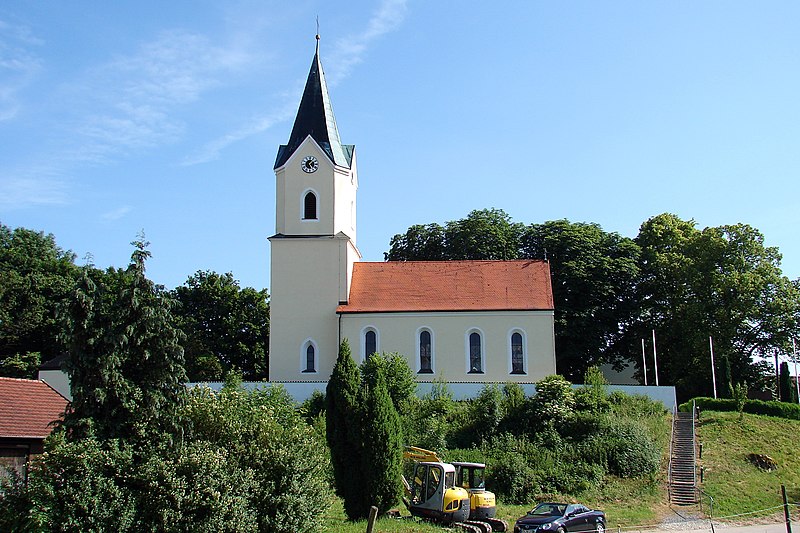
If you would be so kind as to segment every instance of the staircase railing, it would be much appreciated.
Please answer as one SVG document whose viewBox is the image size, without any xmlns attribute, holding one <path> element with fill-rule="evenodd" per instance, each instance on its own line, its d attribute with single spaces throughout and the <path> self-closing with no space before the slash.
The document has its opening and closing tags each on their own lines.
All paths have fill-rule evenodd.
<svg viewBox="0 0 800 533">
<path fill-rule="evenodd" d="M 696 425 L 696 406 L 694 398 L 692 404 L 692 449 L 693 453 L 692 458 L 692 462 L 693 486 L 697 489 L 697 452 Z"/>
<path fill-rule="evenodd" d="M 668 472 L 667 487 L 668 485 L 668 501 L 672 503 L 672 473 L 673 451 L 674 442 L 675 434 L 675 423 L 677 416 L 677 407 L 673 406 L 672 420 L 672 424 L 670 438 Z"/>
</svg>

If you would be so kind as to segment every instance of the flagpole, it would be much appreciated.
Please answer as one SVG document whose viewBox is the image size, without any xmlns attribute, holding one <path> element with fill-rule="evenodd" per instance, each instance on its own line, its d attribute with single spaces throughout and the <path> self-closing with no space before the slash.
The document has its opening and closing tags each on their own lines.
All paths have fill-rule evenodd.
<svg viewBox="0 0 800 533">
<path fill-rule="evenodd" d="M 794 365 L 795 373 L 795 378 L 796 390 L 798 399 L 798 403 L 800 403 L 800 376 L 798 373 L 797 352 L 794 338 L 792 338 L 793 350 Z"/>
<path fill-rule="evenodd" d="M 659 386 L 658 371 L 657 361 L 656 340 L 655 335 L 655 331 L 653 328 L 652 332 L 653 342 L 654 361 L 655 383 L 656 386 Z"/>
<path fill-rule="evenodd" d="M 648 385 L 647 376 L 646 366 L 645 347 L 645 342 L 643 338 L 641 339 L 642 351 L 642 367 L 644 379 L 644 385 L 646 386 Z"/>
<path fill-rule="evenodd" d="M 712 336 L 709 336 L 709 342 L 711 361 L 712 381 L 713 391 L 713 395 L 714 399 L 717 399 L 717 393 L 716 382 L 715 371 L 714 356 Z"/>
</svg>

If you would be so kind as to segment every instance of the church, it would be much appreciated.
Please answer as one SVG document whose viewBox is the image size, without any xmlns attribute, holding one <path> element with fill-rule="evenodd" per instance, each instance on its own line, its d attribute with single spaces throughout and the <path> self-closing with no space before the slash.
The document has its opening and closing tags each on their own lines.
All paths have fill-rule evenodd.
<svg viewBox="0 0 800 533">
<path fill-rule="evenodd" d="M 317 47 L 288 143 L 279 147 L 274 167 L 276 182 L 276 233 L 269 239 L 271 248 L 270 355 L 270 379 L 271 383 L 308 384 L 322 389 L 332 373 L 341 340 L 347 339 L 357 364 L 377 352 L 398 352 L 406 357 L 420 384 L 444 379 L 448 384 L 531 383 L 555 373 L 554 310 L 549 263 L 529 260 L 487 261 L 363 262 L 357 246 L 356 200 L 359 183 L 355 145 L 342 145 L 327 88 Z"/>
</svg>

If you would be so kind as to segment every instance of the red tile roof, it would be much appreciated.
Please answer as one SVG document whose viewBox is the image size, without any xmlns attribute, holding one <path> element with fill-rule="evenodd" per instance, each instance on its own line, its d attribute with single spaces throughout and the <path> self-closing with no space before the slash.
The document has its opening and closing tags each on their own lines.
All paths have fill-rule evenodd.
<svg viewBox="0 0 800 533">
<path fill-rule="evenodd" d="M 53 429 L 51 422 L 62 418 L 68 403 L 67 399 L 62 396 L 43 381 L 0 377 L 0 438 L 8 437 L 41 438 L 47 437 Z"/>
<path fill-rule="evenodd" d="M 516 260 L 512 261 L 436 261 L 392 262 L 359 262 L 354 265 L 349 302 L 337 308 L 338 313 L 378 312 L 487 311 L 510 310 L 553 310 L 553 300 L 549 263 L 541 261 Z"/>
</svg>

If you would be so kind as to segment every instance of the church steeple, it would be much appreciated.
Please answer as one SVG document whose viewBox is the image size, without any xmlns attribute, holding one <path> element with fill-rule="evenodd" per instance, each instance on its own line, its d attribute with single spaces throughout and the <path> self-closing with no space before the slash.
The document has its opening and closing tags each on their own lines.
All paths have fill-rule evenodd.
<svg viewBox="0 0 800 533">
<path fill-rule="evenodd" d="M 305 139 L 310 135 L 319 145 L 335 165 L 350 168 L 352 161 L 353 145 L 342 145 L 333 112 L 321 63 L 319 57 L 319 42 L 317 46 L 293 128 L 288 143 L 279 147 L 274 169 L 280 168 L 286 162 Z"/>
</svg>

